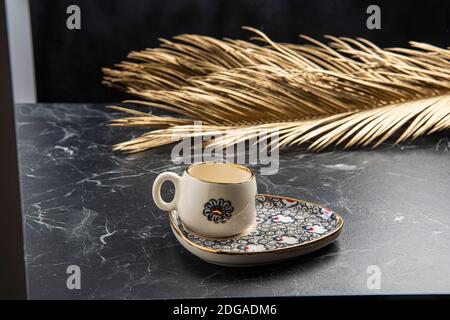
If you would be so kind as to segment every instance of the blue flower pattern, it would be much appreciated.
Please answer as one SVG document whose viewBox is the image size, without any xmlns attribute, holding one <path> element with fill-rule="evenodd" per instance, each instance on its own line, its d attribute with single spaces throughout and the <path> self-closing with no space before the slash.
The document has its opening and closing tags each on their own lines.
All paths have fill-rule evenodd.
<svg viewBox="0 0 450 320">
<path fill-rule="evenodd" d="M 176 223 L 186 238 L 197 244 L 217 251 L 230 252 L 252 252 L 265 251 L 285 248 L 320 239 L 329 235 L 340 229 L 343 223 L 342 219 L 331 210 L 314 204 L 298 200 L 289 199 L 273 196 L 258 195 L 256 199 L 257 217 L 257 227 L 252 233 L 238 238 L 232 239 L 217 240 L 207 239 L 191 234 L 177 217 Z M 232 202 L 222 199 L 212 199 L 204 205 L 203 214 L 211 221 L 215 223 L 223 223 L 230 218 L 233 211 Z"/>
</svg>

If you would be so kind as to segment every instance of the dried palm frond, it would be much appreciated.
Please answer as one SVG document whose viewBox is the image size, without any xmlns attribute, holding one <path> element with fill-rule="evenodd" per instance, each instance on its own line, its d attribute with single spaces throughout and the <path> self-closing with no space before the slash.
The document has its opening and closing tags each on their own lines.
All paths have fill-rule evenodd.
<svg viewBox="0 0 450 320">
<path fill-rule="evenodd" d="M 205 136 L 228 132 L 210 143 L 214 146 L 225 146 L 259 136 L 262 131 L 274 136 L 271 143 L 275 148 L 309 143 L 312 150 L 319 150 L 334 144 L 346 147 L 371 145 L 377 146 L 395 133 L 400 135 L 396 143 L 450 127 L 450 50 L 411 41 L 411 48 L 381 49 L 365 39 L 354 39 L 325 36 L 332 42 L 327 45 L 305 36 L 300 36 L 308 42 L 304 44 L 275 43 L 259 30 L 245 28 L 254 32 L 261 44 L 239 40 L 219 39 L 196 35 L 183 35 L 175 37 L 175 41 L 162 40 L 162 47 L 129 53 L 130 60 L 116 65 L 116 69 L 104 68 L 104 84 L 119 88 L 141 99 L 126 102 L 176 113 L 182 117 L 160 117 L 123 107 L 114 108 L 130 113 L 129 117 L 112 120 L 111 125 L 159 128 L 130 141 L 116 144 L 114 149 L 125 152 L 136 152 L 173 142 L 188 136 L 200 135 Z M 193 121 L 202 121 L 202 133 L 197 131 Z"/>
</svg>

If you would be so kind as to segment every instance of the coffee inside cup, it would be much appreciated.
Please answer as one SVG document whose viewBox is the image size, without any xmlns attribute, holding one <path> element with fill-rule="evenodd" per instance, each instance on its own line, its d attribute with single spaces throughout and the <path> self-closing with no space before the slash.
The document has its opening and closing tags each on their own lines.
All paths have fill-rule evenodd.
<svg viewBox="0 0 450 320">
<path fill-rule="evenodd" d="M 193 164 L 187 169 L 187 173 L 193 177 L 205 182 L 218 183 L 240 183 L 245 182 L 249 180 L 253 177 L 253 172 L 249 169 L 243 166 L 237 164 L 229 163 L 201 163 L 197 164 Z"/>
</svg>

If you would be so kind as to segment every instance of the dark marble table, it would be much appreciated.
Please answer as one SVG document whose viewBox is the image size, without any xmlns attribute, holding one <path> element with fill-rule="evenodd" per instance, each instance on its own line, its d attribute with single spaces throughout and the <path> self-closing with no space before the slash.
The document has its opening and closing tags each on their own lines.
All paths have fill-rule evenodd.
<svg viewBox="0 0 450 320">
<path fill-rule="evenodd" d="M 207 264 L 189 253 L 178 243 L 170 231 L 166 214 L 156 208 L 151 198 L 151 184 L 158 173 L 169 170 L 181 173 L 184 166 L 177 166 L 170 162 L 170 146 L 130 156 L 112 154 L 110 145 L 140 132 L 105 127 L 105 122 L 115 115 L 101 106 L 74 104 L 42 104 L 17 106 L 17 125 L 22 187 L 29 289 L 29 297 L 64 299 L 96 298 L 107 299 L 211 297 L 402 294 L 429 294 L 450 293 L 450 160 L 448 132 L 437 134 L 398 146 L 387 143 L 377 150 L 336 151 L 313 154 L 298 149 L 283 152 L 280 157 L 280 169 L 277 175 L 258 177 L 258 192 L 285 195 L 323 204 L 341 213 L 346 221 L 346 230 L 338 241 L 316 252 L 285 263 L 258 268 L 243 268 L 233 269 Z M 81 290 L 68 290 L 66 268 L 75 264 L 81 269 Z M 366 285 L 371 271 L 374 267 L 381 272 L 380 289 Z"/>
</svg>

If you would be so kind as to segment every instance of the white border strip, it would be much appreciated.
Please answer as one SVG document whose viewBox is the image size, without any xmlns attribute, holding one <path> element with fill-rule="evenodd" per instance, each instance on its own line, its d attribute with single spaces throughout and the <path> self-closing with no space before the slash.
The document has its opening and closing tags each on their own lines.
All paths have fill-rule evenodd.
<svg viewBox="0 0 450 320">
<path fill-rule="evenodd" d="M 9 44 L 11 70 L 12 74 L 13 89 L 14 103 L 36 103 L 36 93 L 33 50 L 29 4 L 28 0 L 6 0 L 6 13 Z"/>
</svg>

